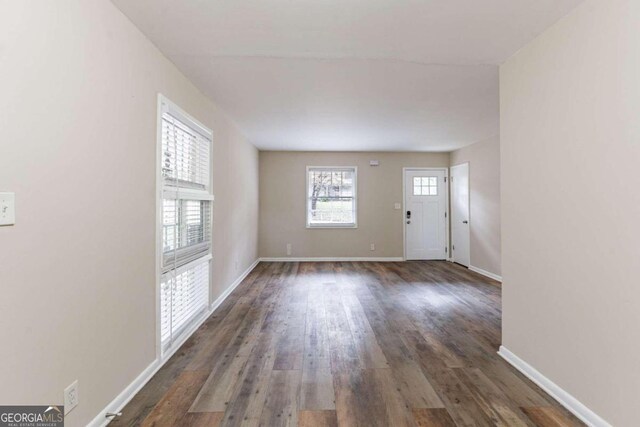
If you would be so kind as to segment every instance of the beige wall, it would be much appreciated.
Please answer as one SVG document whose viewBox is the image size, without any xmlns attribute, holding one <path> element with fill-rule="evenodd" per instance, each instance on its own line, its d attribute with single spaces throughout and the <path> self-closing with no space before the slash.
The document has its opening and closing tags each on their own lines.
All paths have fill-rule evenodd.
<svg viewBox="0 0 640 427">
<path fill-rule="evenodd" d="M 292 243 L 292 257 L 403 257 L 403 223 L 402 210 L 394 210 L 394 203 L 402 203 L 402 167 L 449 167 L 449 153 L 325 152 L 260 152 L 260 206 L 259 251 L 261 257 L 286 257 L 286 243 Z M 306 203 L 305 174 L 307 166 L 358 166 L 358 229 L 306 229 Z M 369 166 L 369 160 L 380 160 L 380 165 L 376 167 Z M 375 243 L 376 251 L 370 251 L 370 243 Z"/>
<path fill-rule="evenodd" d="M 614 426 L 638 426 L 637 409 L 640 405 L 640 370 L 637 365 L 640 348 L 640 282 L 638 273 L 640 222 L 640 27 L 640 3 L 636 0 L 588 0 L 506 62 L 500 69 L 501 119 L 503 286 L 503 344 Z"/>
<path fill-rule="evenodd" d="M 217 296 L 257 258 L 258 151 L 243 140 L 237 129 L 107 0 L 75 1 L 3 1 L 0 30 L 0 191 L 16 191 L 17 225 L 0 228 L 0 344 L 0 404 L 61 404 L 65 387 L 79 379 L 80 405 L 68 415 L 68 426 L 85 425 L 155 359 L 155 221 L 157 92 L 162 93 L 214 130 L 214 255 L 213 298 Z"/>
<path fill-rule="evenodd" d="M 452 167 L 469 161 L 470 187 L 470 249 L 471 265 L 497 275 L 501 275 L 501 253 L 500 214 L 500 140 L 499 135 L 455 151 L 451 153 L 450 163 Z"/>
</svg>

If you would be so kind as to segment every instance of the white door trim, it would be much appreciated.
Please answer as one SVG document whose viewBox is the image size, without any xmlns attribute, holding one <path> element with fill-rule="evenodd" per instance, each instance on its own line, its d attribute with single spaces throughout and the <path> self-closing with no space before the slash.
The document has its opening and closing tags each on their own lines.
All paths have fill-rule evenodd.
<svg viewBox="0 0 640 427">
<path fill-rule="evenodd" d="M 405 218 L 406 208 L 406 173 L 409 171 L 444 171 L 446 180 L 446 185 L 444 185 L 446 202 L 445 201 L 446 225 L 445 235 L 446 255 L 447 260 L 450 259 L 450 218 L 449 207 L 450 203 L 449 196 L 449 167 L 402 167 L 402 207 L 401 218 L 403 226 L 403 260 L 407 261 L 406 250 L 406 222 Z"/>
</svg>

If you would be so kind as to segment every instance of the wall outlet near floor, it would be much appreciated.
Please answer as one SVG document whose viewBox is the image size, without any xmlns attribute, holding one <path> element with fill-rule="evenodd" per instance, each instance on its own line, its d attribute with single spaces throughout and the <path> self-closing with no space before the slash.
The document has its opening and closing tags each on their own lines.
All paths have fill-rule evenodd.
<svg viewBox="0 0 640 427">
<path fill-rule="evenodd" d="M 287 243 L 286 246 L 286 253 L 288 256 L 292 255 L 292 247 L 291 243 Z"/>
<path fill-rule="evenodd" d="M 371 251 L 375 251 L 375 244 L 373 243 L 370 244 L 370 249 Z"/>
<path fill-rule="evenodd" d="M 0 192 L 0 225 L 15 225 L 15 193 L 9 192 Z"/>
<path fill-rule="evenodd" d="M 64 409 L 65 415 L 75 408 L 79 404 L 78 385 L 78 380 L 76 380 L 64 390 Z"/>
</svg>

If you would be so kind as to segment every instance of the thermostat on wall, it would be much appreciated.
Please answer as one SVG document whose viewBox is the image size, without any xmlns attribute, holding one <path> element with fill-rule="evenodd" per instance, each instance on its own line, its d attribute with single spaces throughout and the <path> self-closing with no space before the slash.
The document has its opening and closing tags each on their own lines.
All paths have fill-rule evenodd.
<svg viewBox="0 0 640 427">
<path fill-rule="evenodd" d="M 370 166 L 379 166 L 379 161 L 377 160 L 370 160 Z"/>
</svg>

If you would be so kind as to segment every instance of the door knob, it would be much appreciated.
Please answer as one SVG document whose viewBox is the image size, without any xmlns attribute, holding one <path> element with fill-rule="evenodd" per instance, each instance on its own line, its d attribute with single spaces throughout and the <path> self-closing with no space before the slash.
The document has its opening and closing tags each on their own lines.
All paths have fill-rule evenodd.
<svg viewBox="0 0 640 427">
<path fill-rule="evenodd" d="M 468 222 L 469 221 L 466 220 L 462 221 L 464 224 L 468 224 Z"/>
</svg>

